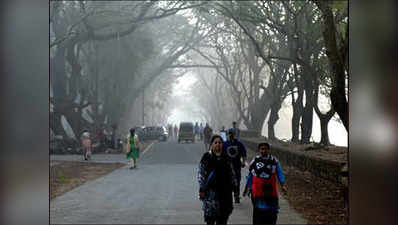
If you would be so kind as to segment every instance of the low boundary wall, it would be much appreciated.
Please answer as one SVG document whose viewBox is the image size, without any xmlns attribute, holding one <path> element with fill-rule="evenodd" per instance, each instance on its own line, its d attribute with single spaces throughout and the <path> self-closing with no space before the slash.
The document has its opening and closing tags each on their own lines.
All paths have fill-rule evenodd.
<svg viewBox="0 0 398 225">
<path fill-rule="evenodd" d="M 343 163 L 321 159 L 302 154 L 298 152 L 292 152 L 285 149 L 279 146 L 271 145 L 271 149 L 272 155 L 276 156 L 283 166 L 284 165 L 292 166 L 300 170 L 305 171 L 309 171 L 314 175 L 334 182 L 341 183 L 341 177 L 340 175 L 345 163 Z M 257 150 L 258 144 L 260 142 L 257 142 L 243 138 L 241 140 L 245 145 L 248 148 L 253 151 Z"/>
</svg>

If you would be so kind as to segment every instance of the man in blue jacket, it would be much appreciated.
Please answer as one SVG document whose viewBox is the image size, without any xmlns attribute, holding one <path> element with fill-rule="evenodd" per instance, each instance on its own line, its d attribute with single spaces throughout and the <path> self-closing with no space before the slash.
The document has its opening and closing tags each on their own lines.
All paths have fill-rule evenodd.
<svg viewBox="0 0 398 225">
<path fill-rule="evenodd" d="M 276 224 L 277 219 L 277 215 L 279 212 L 279 202 L 277 186 L 277 179 L 281 185 L 283 193 L 287 191 L 285 184 L 285 178 L 279 162 L 276 157 L 272 156 L 270 153 L 270 145 L 267 143 L 259 143 L 258 148 L 260 154 L 253 159 L 249 167 L 249 173 L 247 177 L 245 189 L 243 195 L 244 196 L 250 193 L 253 206 L 253 224 Z"/>
<path fill-rule="evenodd" d="M 240 189 L 241 173 L 241 169 L 245 167 L 246 159 L 246 149 L 242 142 L 236 138 L 235 139 L 234 133 L 235 135 L 235 130 L 232 128 L 227 131 L 228 139 L 225 144 L 225 151 L 227 155 L 231 158 L 232 164 L 237 178 L 238 184 L 234 190 L 233 191 L 234 193 L 235 203 L 240 203 Z"/>
</svg>

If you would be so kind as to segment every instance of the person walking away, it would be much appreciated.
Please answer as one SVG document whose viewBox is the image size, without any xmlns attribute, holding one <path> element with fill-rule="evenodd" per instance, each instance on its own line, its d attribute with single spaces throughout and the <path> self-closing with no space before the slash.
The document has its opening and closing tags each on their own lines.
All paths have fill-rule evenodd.
<svg viewBox="0 0 398 225">
<path fill-rule="evenodd" d="M 204 142 L 206 151 L 208 151 L 210 146 L 210 140 L 212 136 L 212 130 L 208 124 L 207 122 L 206 124 L 203 131 L 204 135 Z"/>
<path fill-rule="evenodd" d="M 91 143 L 90 134 L 86 128 L 81 135 L 81 139 L 83 150 L 84 161 L 85 160 L 87 160 L 91 158 Z"/>
<path fill-rule="evenodd" d="M 194 134 L 195 142 L 198 138 L 199 134 L 199 127 L 198 122 L 196 122 L 194 128 Z"/>
<path fill-rule="evenodd" d="M 246 181 L 246 185 L 242 196 L 250 195 L 253 206 L 253 224 L 276 224 L 277 219 L 277 215 L 279 212 L 279 204 L 277 184 L 277 178 L 282 188 L 282 191 L 286 193 L 287 189 L 285 183 L 285 177 L 279 162 L 276 157 L 272 156 L 270 153 L 270 145 L 267 143 L 259 143 L 258 148 L 260 154 L 253 159 L 249 167 L 249 172 Z"/>
<path fill-rule="evenodd" d="M 211 139 L 211 144 L 210 151 L 204 153 L 200 161 L 198 170 L 199 194 L 199 199 L 203 202 L 204 219 L 207 224 L 227 224 L 228 219 L 233 210 L 232 191 L 237 184 L 236 177 L 230 159 L 223 151 L 223 142 L 221 136 L 217 135 L 213 135 Z"/>
<path fill-rule="evenodd" d="M 232 127 L 234 130 L 234 136 L 236 139 L 240 139 L 240 130 L 237 126 L 237 122 L 235 121 L 232 122 Z"/>
<path fill-rule="evenodd" d="M 225 127 L 226 126 L 222 126 L 222 129 L 221 127 L 220 132 L 226 132 Z"/>
<path fill-rule="evenodd" d="M 173 137 L 173 131 L 172 133 L 173 129 L 171 123 L 170 125 L 169 123 L 168 128 L 169 137 Z"/>
<path fill-rule="evenodd" d="M 174 133 L 176 140 L 178 137 L 178 128 L 176 124 L 175 124 L 174 129 Z"/>
<path fill-rule="evenodd" d="M 203 139 L 203 137 L 204 133 L 203 135 L 204 128 L 202 123 L 200 123 L 199 129 L 200 141 L 204 140 Z"/>
<path fill-rule="evenodd" d="M 127 146 L 126 151 L 127 155 L 126 156 L 130 163 L 130 169 L 132 169 L 136 168 L 136 159 L 140 157 L 139 156 L 140 145 L 138 137 L 135 133 L 135 129 L 131 128 L 133 129 L 130 129 L 130 133 L 127 137 Z"/>
<path fill-rule="evenodd" d="M 247 154 L 246 149 L 243 143 L 239 140 L 235 138 L 234 133 L 234 129 L 232 128 L 230 129 L 229 129 L 227 134 L 228 136 L 228 140 L 225 144 L 226 153 L 231 159 L 233 165 L 234 171 L 237 177 L 237 180 L 238 184 L 236 188 L 235 190 L 234 188 L 234 195 L 235 203 L 240 203 L 240 189 L 241 173 L 241 169 L 245 167 Z"/>
</svg>

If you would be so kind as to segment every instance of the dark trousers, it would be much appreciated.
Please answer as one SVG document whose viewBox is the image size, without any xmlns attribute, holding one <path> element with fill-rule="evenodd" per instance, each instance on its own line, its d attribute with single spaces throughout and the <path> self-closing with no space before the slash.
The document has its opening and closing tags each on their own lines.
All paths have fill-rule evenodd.
<svg viewBox="0 0 398 225">
<path fill-rule="evenodd" d="M 240 196 L 240 190 L 241 174 L 241 169 L 240 167 L 238 168 L 234 168 L 235 173 L 237 178 L 237 183 L 238 183 L 237 187 L 234 188 L 233 193 L 234 191 L 234 196 L 235 198 L 239 198 Z"/>
<path fill-rule="evenodd" d="M 253 225 L 264 224 L 276 224 L 277 218 L 277 213 L 272 211 L 263 211 L 256 208 L 253 208 Z"/>
<path fill-rule="evenodd" d="M 207 225 L 215 225 L 213 224 L 222 225 L 226 225 L 228 220 L 229 216 L 221 216 L 217 217 L 217 218 L 213 220 L 209 220 L 211 219 L 206 220 Z"/>
</svg>

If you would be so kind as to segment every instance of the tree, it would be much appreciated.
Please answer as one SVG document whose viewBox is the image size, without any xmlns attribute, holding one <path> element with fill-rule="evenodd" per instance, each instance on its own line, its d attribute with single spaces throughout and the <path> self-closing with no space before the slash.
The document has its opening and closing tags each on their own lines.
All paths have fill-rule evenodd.
<svg viewBox="0 0 398 225">
<path fill-rule="evenodd" d="M 158 69 L 151 72 L 149 77 L 139 76 L 143 69 L 141 65 L 152 57 L 155 44 L 150 42 L 153 31 L 148 33 L 143 30 L 139 33 L 135 33 L 152 22 L 170 17 L 176 16 L 177 12 L 203 4 L 189 4 L 185 2 L 158 2 L 154 1 L 128 2 L 73 2 L 51 2 L 50 13 L 51 36 L 50 40 L 51 56 L 51 85 L 55 94 L 51 99 L 54 109 L 52 116 L 52 127 L 60 127 L 59 119 L 61 115 L 65 115 L 72 125 L 73 129 L 78 132 L 80 128 L 80 122 L 84 122 L 81 117 L 81 109 L 93 106 L 93 115 L 96 123 L 102 123 L 106 117 L 113 123 L 118 123 L 122 114 L 126 112 L 128 102 L 138 96 L 137 92 L 141 91 L 183 54 L 189 50 L 189 44 L 185 43 L 184 49 L 177 49 L 180 45 L 184 46 L 184 43 L 176 43 L 174 47 L 164 55 L 164 63 Z M 179 35 L 175 40 L 187 38 L 190 33 L 190 29 L 187 34 Z M 188 41 L 193 41 L 196 36 L 193 31 L 191 37 Z M 141 82 L 141 86 L 132 85 L 132 82 Z M 184 23 L 184 29 L 188 28 L 188 22 Z M 53 130 L 61 133 L 61 128 Z M 131 93 L 130 88 L 138 89 Z M 119 49 L 114 51 L 109 49 Z"/>
<path fill-rule="evenodd" d="M 332 68 L 332 87 L 330 95 L 331 101 L 333 108 L 338 114 L 346 129 L 348 132 L 348 102 L 346 96 L 346 78 L 348 74 L 348 66 L 347 62 L 348 56 L 348 23 L 344 22 L 345 30 L 343 34 L 338 31 L 336 23 L 337 22 L 337 17 L 328 1 L 317 1 L 313 0 L 321 12 L 324 23 L 324 29 L 323 34 L 327 55 Z M 346 12 L 347 8 L 343 6 L 342 10 Z M 334 7 L 340 6 L 343 2 L 339 3 L 341 4 L 334 5 Z M 344 1 L 344 5 L 348 4 Z"/>
</svg>

